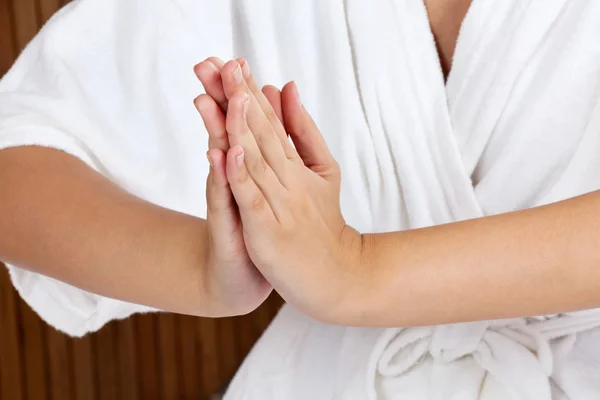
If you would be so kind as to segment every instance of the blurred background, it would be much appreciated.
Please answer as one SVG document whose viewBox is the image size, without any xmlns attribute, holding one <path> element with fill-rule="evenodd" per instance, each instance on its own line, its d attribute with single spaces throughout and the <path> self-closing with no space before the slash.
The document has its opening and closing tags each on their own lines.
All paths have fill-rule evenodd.
<svg viewBox="0 0 600 400">
<path fill-rule="evenodd" d="M 258 310 L 249 316 L 216 320 L 166 314 L 136 316 L 127 320 L 111 323 L 99 332 L 81 339 L 71 339 L 49 327 L 37 317 L 12 288 L 6 269 L 0 264 L 0 400 L 67 400 L 206 399 L 226 385 L 250 349 L 283 303 L 274 295 Z M 20 52 L 52 14 L 69 0 L 0 0 L 0 76 L 4 75 Z"/>
</svg>

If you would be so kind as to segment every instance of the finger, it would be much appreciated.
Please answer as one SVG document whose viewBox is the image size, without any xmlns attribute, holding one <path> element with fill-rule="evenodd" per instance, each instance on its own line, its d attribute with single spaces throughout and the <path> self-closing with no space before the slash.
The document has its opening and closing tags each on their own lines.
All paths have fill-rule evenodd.
<svg viewBox="0 0 600 400">
<path fill-rule="evenodd" d="M 256 142 L 264 158 L 284 185 L 286 166 L 288 163 L 288 159 L 269 119 L 265 114 L 262 108 L 255 97 L 248 88 L 242 74 L 242 69 L 236 61 L 230 61 L 224 67 L 222 71 L 222 76 L 225 93 L 230 100 L 230 107 L 233 96 L 239 95 L 237 93 L 245 94 L 249 100 L 247 115 L 245 119 Z M 269 104 L 270 112 L 274 118 L 278 120 L 274 110 Z M 229 93 L 232 89 L 236 91 L 233 94 Z M 244 150 L 248 150 L 244 145 Z"/>
<path fill-rule="evenodd" d="M 282 124 L 283 122 L 283 118 L 281 98 L 281 93 L 279 89 L 274 86 L 267 85 L 263 87 L 262 91 L 265 96 L 271 105 Z M 286 140 L 287 138 L 287 132 L 286 134 Z"/>
<path fill-rule="evenodd" d="M 215 57 L 211 57 L 195 66 L 194 71 L 204 87 L 207 94 L 215 99 L 216 102 L 218 103 L 222 110 L 226 110 L 227 104 L 227 98 L 223 90 L 223 84 L 221 74 L 221 70 L 224 64 L 221 60 Z"/>
<path fill-rule="evenodd" d="M 251 230 L 254 227 L 264 228 L 264 224 L 272 224 L 276 222 L 275 215 L 263 193 L 251 177 L 246 167 L 245 160 L 245 152 L 241 146 L 235 145 L 227 152 L 227 165 L 226 169 L 228 181 L 239 211 L 245 231 Z"/>
<path fill-rule="evenodd" d="M 295 149 L 290 142 L 284 126 L 280 106 L 279 110 L 274 106 L 264 92 L 257 83 L 247 60 L 243 58 L 236 59 L 242 68 L 244 78 L 250 90 L 254 95 L 273 126 L 276 133 L 281 142 L 287 159 L 300 161 L 299 157 Z M 278 89 L 272 86 L 268 87 L 273 88 L 279 93 Z M 271 110 L 276 111 L 274 116 Z"/>
<path fill-rule="evenodd" d="M 314 121 L 302 105 L 296 84 L 290 81 L 282 90 L 282 105 L 284 121 L 287 131 L 293 141 L 298 153 L 305 165 L 323 177 L 330 175 L 337 169 L 337 163 L 331 154 L 325 141 Z"/>
<path fill-rule="evenodd" d="M 283 124 L 283 122 L 278 116 L 272 105 L 256 82 L 248 62 L 245 58 L 238 58 L 237 61 L 242 69 L 244 79 L 248 88 L 257 100 L 263 111 L 271 123 L 277 134 L 286 139 L 286 143 L 288 143 L 287 138 Z"/>
<path fill-rule="evenodd" d="M 209 149 L 217 148 L 225 152 L 229 149 L 229 141 L 226 129 L 225 115 L 216 102 L 209 94 L 202 94 L 195 99 L 194 103 L 202 118 L 207 131 L 209 135 Z"/>
<path fill-rule="evenodd" d="M 244 58 L 240 58 L 236 60 L 242 71 L 242 76 L 243 82 L 239 85 L 235 85 L 235 80 L 231 79 L 224 79 L 224 90 L 227 97 L 239 90 L 246 90 L 248 94 L 252 94 L 259 106 L 270 123 L 272 128 L 280 142 L 286 157 L 291 160 L 298 159 L 298 156 L 294 148 L 289 141 L 282 122 L 268 100 L 262 92 L 256 82 L 253 75 L 248 62 Z M 252 120 L 249 121 L 252 129 Z M 229 86 L 228 83 L 234 83 Z"/>
<path fill-rule="evenodd" d="M 225 64 L 225 63 L 222 59 L 212 56 L 214 57 L 209 57 L 207 60 L 211 62 L 216 66 L 219 71 L 221 71 Z"/>
<path fill-rule="evenodd" d="M 207 204 L 208 214 L 214 217 L 219 221 L 219 225 L 223 226 L 231 231 L 236 222 L 236 214 L 235 203 L 230 190 L 226 172 L 226 153 L 219 149 L 212 149 L 207 152 L 207 157 L 211 166 L 206 190 Z"/>
<path fill-rule="evenodd" d="M 285 210 L 283 202 L 286 191 L 284 187 L 278 179 L 273 170 L 264 159 L 251 131 L 246 121 L 245 116 L 249 101 L 249 96 L 243 92 L 238 92 L 230 99 L 226 123 L 231 145 L 240 147 L 244 150 L 243 154 L 245 167 L 249 175 L 251 180 L 253 180 L 264 195 L 271 207 L 275 216 L 279 218 Z"/>
<path fill-rule="evenodd" d="M 207 204 L 207 215 L 206 217 L 212 240 L 212 245 L 217 252 L 224 254 L 229 254 L 232 250 L 231 244 L 239 239 L 242 232 L 242 226 L 240 216 L 226 176 L 226 154 L 222 151 L 218 149 L 212 149 L 207 154 L 211 168 L 207 182 L 206 192 Z"/>
<path fill-rule="evenodd" d="M 218 79 L 214 89 L 207 93 L 212 96 L 217 96 L 221 102 L 217 102 L 221 108 L 224 113 L 227 107 L 228 102 L 224 93 L 221 79 Z M 222 59 L 213 56 L 208 58 L 207 61 L 211 62 L 216 68 L 220 73 L 225 64 L 225 63 Z"/>
</svg>

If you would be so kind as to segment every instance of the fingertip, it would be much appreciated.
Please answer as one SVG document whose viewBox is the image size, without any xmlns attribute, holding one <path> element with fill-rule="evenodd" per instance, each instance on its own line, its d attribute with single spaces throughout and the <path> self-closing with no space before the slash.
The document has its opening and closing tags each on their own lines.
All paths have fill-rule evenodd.
<svg viewBox="0 0 600 400">
<path fill-rule="evenodd" d="M 245 168 L 244 162 L 245 154 L 243 149 L 241 145 L 233 145 L 227 153 L 227 166 L 226 171 L 227 177 L 230 183 L 238 181 Z"/>
<path fill-rule="evenodd" d="M 288 82 L 283 86 L 282 91 L 289 91 L 294 84 L 294 81 L 290 81 Z"/>
<path fill-rule="evenodd" d="M 202 119 L 209 139 L 209 148 L 215 148 L 225 150 L 229 147 L 226 129 L 226 116 L 217 102 L 209 95 L 205 94 L 202 94 L 194 99 L 194 104 Z"/>
<path fill-rule="evenodd" d="M 289 81 L 282 89 L 282 95 L 285 99 L 288 104 L 292 104 L 296 107 L 301 107 L 302 103 L 297 85 L 294 81 Z"/>
<path fill-rule="evenodd" d="M 221 71 L 222 79 L 224 83 L 224 87 L 226 94 L 229 90 L 229 94 L 230 94 L 239 88 L 245 86 L 245 81 L 241 65 L 239 64 L 237 60 L 232 60 L 227 62 Z"/>
<path fill-rule="evenodd" d="M 209 118 L 213 118 L 218 117 L 218 113 L 219 107 L 213 98 L 209 95 L 205 94 L 201 94 L 194 99 L 194 104 L 197 110 L 201 115 L 203 119 Z"/>
<path fill-rule="evenodd" d="M 281 92 L 276 86 L 270 85 L 264 85 L 262 89 L 263 94 L 268 97 L 271 96 L 276 96 L 281 94 Z"/>
<path fill-rule="evenodd" d="M 207 68 L 210 69 L 211 73 L 216 76 L 218 76 L 220 73 L 220 69 L 212 62 L 207 60 L 206 63 Z"/>
<path fill-rule="evenodd" d="M 225 64 L 223 60 L 217 57 L 213 57 L 215 56 L 207 58 L 209 59 L 206 60 L 209 61 L 219 70 L 221 70 L 224 66 Z"/>
<path fill-rule="evenodd" d="M 218 155 L 220 151 L 217 149 L 209 149 L 206 154 L 207 157 L 210 165 L 212 167 L 214 167 L 216 164 L 215 160 Z"/>
<path fill-rule="evenodd" d="M 204 60 L 195 65 L 193 69 L 197 76 L 199 76 L 202 74 L 203 70 L 207 68 L 211 68 L 211 63 L 208 58 Z"/>
<path fill-rule="evenodd" d="M 294 95 L 297 102 L 301 107 L 302 103 L 302 102 L 299 90 L 297 85 L 295 81 L 291 81 L 291 83 L 290 84 L 293 95 Z"/>
<path fill-rule="evenodd" d="M 230 106 L 237 107 L 247 107 L 249 103 L 250 98 L 248 94 L 246 92 L 242 91 L 236 91 L 231 97 L 230 102 Z"/>
<path fill-rule="evenodd" d="M 202 62 L 199 63 L 195 65 L 194 64 L 193 70 L 196 76 L 199 78 L 200 70 Z"/>
<path fill-rule="evenodd" d="M 226 183 L 227 180 L 225 174 L 225 153 L 220 149 L 214 148 L 209 150 L 206 154 L 213 173 L 214 178 L 214 182 L 220 184 Z"/>
<path fill-rule="evenodd" d="M 198 96 L 193 99 L 193 103 L 195 107 L 199 112 L 200 110 L 199 104 L 200 100 L 200 96 L 202 95 L 200 95 Z"/>
<path fill-rule="evenodd" d="M 217 68 L 212 62 L 206 60 L 195 66 L 194 71 L 197 77 L 201 82 L 207 92 L 209 92 L 213 87 L 215 82 L 220 80 L 221 78 L 220 72 Z"/>
<path fill-rule="evenodd" d="M 224 65 L 221 71 L 222 74 L 233 74 L 233 73 L 237 68 L 241 68 L 237 60 L 230 60 Z"/>
<path fill-rule="evenodd" d="M 241 103 L 242 103 L 249 100 L 249 94 L 244 91 L 238 90 L 233 94 L 232 99 L 233 101 L 237 101 Z"/>
<path fill-rule="evenodd" d="M 238 169 L 242 168 L 244 165 L 244 157 L 245 155 L 243 147 L 240 145 L 234 145 L 231 149 L 230 151 L 234 157 L 235 165 Z"/>
<path fill-rule="evenodd" d="M 248 62 L 245 58 L 241 57 L 239 58 L 236 59 L 236 60 L 242 69 L 243 76 L 246 80 L 247 79 L 250 77 L 250 67 Z"/>
<path fill-rule="evenodd" d="M 202 94 L 194 98 L 193 102 L 197 110 L 200 112 L 205 108 L 205 102 L 203 97 L 207 95 L 204 94 Z"/>
<path fill-rule="evenodd" d="M 283 117 L 282 104 L 281 91 L 276 87 L 271 85 L 267 85 L 262 88 L 262 92 L 271 105 L 275 111 L 280 121 L 283 123 Z"/>
</svg>

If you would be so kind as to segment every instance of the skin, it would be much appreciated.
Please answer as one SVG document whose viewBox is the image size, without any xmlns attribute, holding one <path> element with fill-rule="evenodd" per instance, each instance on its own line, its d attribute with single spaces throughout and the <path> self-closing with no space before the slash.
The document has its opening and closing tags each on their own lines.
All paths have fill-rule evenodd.
<svg viewBox="0 0 600 400">
<path fill-rule="evenodd" d="M 245 314 L 255 309 L 267 298 L 272 289 L 250 260 L 244 244 L 238 215 L 224 172 L 224 154 L 221 150 L 228 141 L 220 124 L 208 121 L 210 156 L 213 167 L 207 181 L 207 221 L 153 205 L 124 191 L 77 159 L 61 151 L 33 146 L 19 147 L 0 151 L 0 184 L 4 189 L 0 210 L 0 216 L 3 222 L 0 226 L 0 260 L 58 279 L 97 294 L 180 313 L 213 317 Z M 206 74 L 199 68 L 199 77 L 210 95 L 211 102 L 203 112 L 214 116 L 223 114 L 212 100 L 223 93 L 220 74 Z M 267 89 L 274 104 L 280 92 Z"/>
<path fill-rule="evenodd" d="M 288 84 L 281 93 L 284 128 L 293 140 L 311 144 L 307 147 L 297 146 L 300 158 L 286 156 L 280 138 L 284 135 L 279 124 L 269 125 L 269 118 L 239 75 L 240 65 L 234 60 L 227 63 L 221 71 L 225 94 L 229 100 L 225 119 L 230 148 L 227 152 L 226 174 L 241 217 L 244 239 L 250 259 L 289 304 L 318 320 L 334 324 L 364 326 L 414 326 L 548 314 L 600 307 L 600 254 L 596 250 L 600 244 L 600 222 L 596 215 L 600 205 L 600 191 L 547 206 L 501 215 L 411 231 L 362 235 L 344 222 L 339 205 L 340 169 L 329 152 L 318 129 L 300 102 L 295 84 Z"/>
<path fill-rule="evenodd" d="M 453 57 L 460 28 L 463 20 L 466 15 L 471 4 L 471 0 L 425 0 L 425 4 L 430 22 L 430 26 L 435 39 L 441 66 L 446 79 L 451 69 Z"/>
<path fill-rule="evenodd" d="M 208 94 L 195 100 L 209 132 L 209 156 L 212 166 L 207 183 L 208 216 L 206 221 L 153 205 L 125 192 L 76 159 L 59 151 L 35 147 L 22 147 L 0 151 L 0 184 L 5 189 L 0 207 L 0 259 L 36 271 L 99 294 L 187 314 L 217 316 L 243 314 L 256 308 L 269 294 L 272 284 L 289 303 L 316 319 L 336 324 L 370 326 L 413 326 L 545 314 L 600 307 L 599 209 L 600 192 L 529 210 L 424 229 L 363 236 L 344 222 L 339 205 L 340 168 L 329 152 L 317 127 L 301 104 L 293 82 L 280 91 L 269 86 L 260 92 L 244 59 L 224 64 L 215 59 L 200 64 L 196 70 Z M 443 65 L 450 65 L 454 47 L 439 39 L 457 28 L 456 19 L 435 18 L 435 10 L 443 3 L 429 0 L 427 6 Z M 296 149 L 286 141 L 289 134 Z"/>
</svg>

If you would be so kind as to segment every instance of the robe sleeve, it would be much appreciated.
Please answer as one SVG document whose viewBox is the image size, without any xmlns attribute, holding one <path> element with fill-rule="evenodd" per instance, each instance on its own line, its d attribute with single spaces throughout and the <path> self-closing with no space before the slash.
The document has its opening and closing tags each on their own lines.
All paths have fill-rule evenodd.
<svg viewBox="0 0 600 400">
<path fill-rule="evenodd" d="M 0 81 L 0 149 L 28 145 L 35 145 L 58 149 L 78 158 L 95 170 L 114 180 L 109 172 L 130 166 L 121 162 L 124 156 L 113 155 L 138 139 L 135 134 L 120 135 L 116 126 L 119 107 L 124 110 L 128 106 L 127 89 L 122 82 L 132 82 L 122 75 L 119 66 L 126 62 L 118 45 L 119 37 L 128 26 L 121 23 L 113 16 L 117 2 L 108 0 L 103 4 L 99 1 L 74 2 L 55 16 L 26 48 L 12 68 Z M 12 283 L 20 295 L 43 320 L 60 331 L 73 336 L 80 336 L 99 329 L 110 320 L 125 318 L 136 312 L 152 311 L 147 307 L 123 302 L 90 293 L 42 275 L 24 270 L 15 265 L 7 265 Z M 109 112 L 113 117 L 107 118 Z"/>
</svg>

